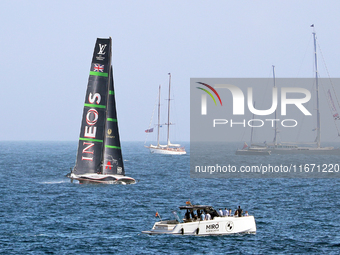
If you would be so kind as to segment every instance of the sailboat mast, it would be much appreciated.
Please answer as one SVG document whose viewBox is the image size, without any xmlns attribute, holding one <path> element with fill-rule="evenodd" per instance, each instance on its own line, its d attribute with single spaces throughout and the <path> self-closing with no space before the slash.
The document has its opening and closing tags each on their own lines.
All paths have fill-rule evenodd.
<svg viewBox="0 0 340 255">
<path fill-rule="evenodd" d="M 157 135 L 157 146 L 158 148 L 160 144 L 159 143 L 160 129 L 159 131 L 160 127 L 160 105 L 161 89 L 161 85 L 159 85 L 159 95 L 158 110 L 158 120 Z"/>
<path fill-rule="evenodd" d="M 253 131 L 254 133 L 253 129 L 253 125 L 251 128 L 251 133 L 250 146 L 252 145 L 253 141 Z M 255 114 L 253 112 L 252 119 L 254 119 Z M 254 102 L 254 109 L 255 107 L 255 100 Z"/>
<path fill-rule="evenodd" d="M 170 131 L 170 96 L 171 80 L 171 73 L 168 73 L 169 77 L 169 92 L 168 107 L 168 120 L 167 125 L 168 123 L 167 132 L 167 142 L 168 146 L 170 145 L 170 141 L 169 137 Z"/>
<path fill-rule="evenodd" d="M 320 119 L 319 100 L 319 92 L 318 75 L 318 68 L 317 57 L 316 40 L 316 34 L 314 29 L 313 33 L 314 45 L 315 67 L 315 75 L 316 87 L 316 91 L 317 109 L 317 138 L 316 136 L 317 147 L 320 148 L 320 134 L 321 130 Z M 314 25 L 313 26 L 314 28 Z"/>
<path fill-rule="evenodd" d="M 275 121 L 275 125 L 274 128 L 275 132 L 274 137 L 274 145 L 277 145 L 277 122 Z M 274 88 L 276 88 L 275 77 L 275 67 L 276 66 L 272 65 L 273 69 L 273 78 Z M 277 112 L 275 109 L 275 119 L 276 121 L 277 117 Z"/>
</svg>

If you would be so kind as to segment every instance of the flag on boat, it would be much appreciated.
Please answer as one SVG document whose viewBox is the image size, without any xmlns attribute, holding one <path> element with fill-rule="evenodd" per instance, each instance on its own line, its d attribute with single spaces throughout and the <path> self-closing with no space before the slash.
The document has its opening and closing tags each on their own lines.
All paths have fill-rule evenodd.
<svg viewBox="0 0 340 255">
<path fill-rule="evenodd" d="M 242 149 L 244 149 L 248 147 L 247 143 L 245 142 L 244 141 L 244 145 Z"/>
<path fill-rule="evenodd" d="M 152 128 L 145 130 L 146 133 L 150 133 L 153 132 L 153 128 Z"/>
<path fill-rule="evenodd" d="M 94 64 L 94 72 L 103 72 L 104 70 L 104 65 L 96 64 Z"/>
<path fill-rule="evenodd" d="M 156 212 L 155 217 L 159 217 L 160 219 L 161 221 L 162 219 L 158 212 Z"/>
</svg>

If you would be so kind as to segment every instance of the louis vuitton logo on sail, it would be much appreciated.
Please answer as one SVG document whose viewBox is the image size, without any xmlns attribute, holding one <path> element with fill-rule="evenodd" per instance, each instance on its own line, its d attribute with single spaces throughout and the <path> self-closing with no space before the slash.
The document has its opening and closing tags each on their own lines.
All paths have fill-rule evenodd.
<svg viewBox="0 0 340 255">
<path fill-rule="evenodd" d="M 98 53 L 100 55 L 102 55 L 106 53 L 104 51 L 107 45 L 108 44 L 101 45 L 103 44 L 99 44 L 99 49 L 100 49 Z"/>
<path fill-rule="evenodd" d="M 99 52 L 97 54 L 100 56 L 96 56 L 96 59 L 102 61 L 106 58 L 103 56 L 107 53 L 105 52 L 104 52 L 107 45 L 108 44 L 99 44 Z"/>
</svg>

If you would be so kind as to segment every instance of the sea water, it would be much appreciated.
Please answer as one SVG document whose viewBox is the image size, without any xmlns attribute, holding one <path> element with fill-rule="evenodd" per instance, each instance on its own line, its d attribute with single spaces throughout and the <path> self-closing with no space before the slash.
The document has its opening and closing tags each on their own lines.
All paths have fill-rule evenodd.
<svg viewBox="0 0 340 255">
<path fill-rule="evenodd" d="M 1 142 L 0 153 L 0 223 L 0 253 L 5 254 L 183 254 L 259 254 L 297 253 L 332 254 L 340 254 L 340 179 L 226 179 L 222 178 L 202 179 L 190 178 L 190 152 L 189 143 L 185 144 L 188 154 L 183 156 L 153 155 L 143 146 L 143 142 L 122 142 L 122 148 L 126 174 L 139 181 L 135 185 L 83 185 L 72 183 L 65 176 L 75 164 L 77 142 Z M 233 210 L 239 205 L 250 214 L 255 216 L 257 227 L 257 234 L 221 236 L 182 236 L 160 235 L 153 236 L 142 234 L 142 230 L 150 230 L 157 219 L 154 215 L 157 211 L 162 219 L 172 219 L 171 211 L 175 210 L 189 200 L 194 204 L 205 204 L 212 205 L 217 209 L 226 207 Z M 240 157 L 230 154 L 233 159 L 247 161 L 247 157 Z M 286 157 L 289 162 L 290 155 L 280 155 Z"/>
</svg>

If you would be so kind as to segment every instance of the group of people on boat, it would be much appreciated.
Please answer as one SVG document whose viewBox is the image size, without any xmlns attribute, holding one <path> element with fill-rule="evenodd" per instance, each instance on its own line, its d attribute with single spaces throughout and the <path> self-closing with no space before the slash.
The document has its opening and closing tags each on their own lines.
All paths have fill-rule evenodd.
<svg viewBox="0 0 340 255">
<path fill-rule="evenodd" d="M 229 209 L 226 208 L 223 210 L 220 208 L 218 212 L 214 209 L 212 207 L 203 209 L 204 210 L 198 209 L 196 215 L 193 209 L 187 209 L 187 210 L 184 217 L 184 221 L 188 222 L 189 221 L 195 221 L 199 220 L 201 221 L 214 219 L 214 217 L 240 217 L 249 216 L 248 212 L 247 210 L 243 216 L 243 210 L 242 210 L 239 205 L 238 207 L 235 211 L 233 215 L 232 210 L 232 209 L 227 210 Z"/>
<path fill-rule="evenodd" d="M 242 210 L 239 205 L 238 208 L 234 211 L 234 215 L 232 215 L 232 211 L 230 208 L 229 213 L 228 215 L 228 211 L 226 207 L 225 210 L 219 209 L 219 213 L 221 217 L 224 216 L 237 216 L 235 217 L 249 216 L 248 212 L 247 210 L 243 216 L 242 213 L 243 215 L 243 210 Z"/>
</svg>

